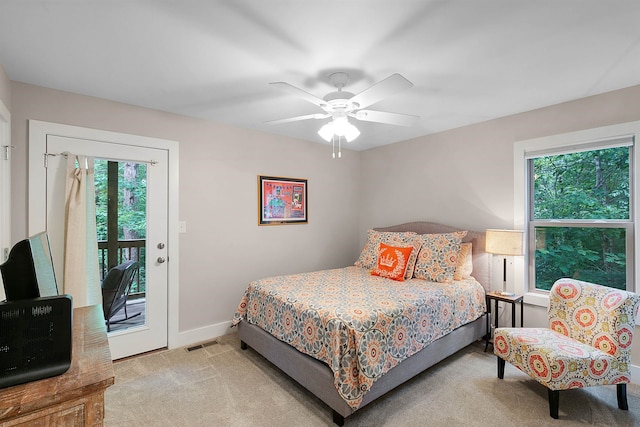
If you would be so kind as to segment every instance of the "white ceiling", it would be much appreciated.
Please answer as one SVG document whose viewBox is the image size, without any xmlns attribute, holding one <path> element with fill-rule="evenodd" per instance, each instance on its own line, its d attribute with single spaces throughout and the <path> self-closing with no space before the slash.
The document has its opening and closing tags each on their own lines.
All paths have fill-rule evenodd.
<svg viewBox="0 0 640 427">
<path fill-rule="evenodd" d="M 271 87 L 268 82 L 286 81 L 320 97 L 331 91 L 327 78 L 331 71 L 349 71 L 352 82 L 344 89 L 357 93 L 397 71 L 414 83 L 414 87 L 376 103 L 368 109 L 419 115 L 419 123 L 411 128 L 354 121 L 363 134 L 347 146 L 357 151 L 604 92 L 640 84 L 640 0 L 424 0 L 420 1 L 352 0 L 0 0 L 0 62 L 12 80 L 83 94 L 321 143 L 325 143 L 316 133 L 324 121 L 314 120 L 267 126 L 265 121 L 321 112 L 317 106 Z"/>
</svg>

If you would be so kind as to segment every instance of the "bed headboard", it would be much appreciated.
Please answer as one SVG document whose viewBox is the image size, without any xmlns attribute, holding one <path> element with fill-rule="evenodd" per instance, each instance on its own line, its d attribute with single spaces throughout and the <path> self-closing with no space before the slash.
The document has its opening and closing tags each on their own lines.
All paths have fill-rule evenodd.
<svg viewBox="0 0 640 427">
<path fill-rule="evenodd" d="M 481 283 L 486 290 L 490 291 L 489 266 L 489 256 L 485 251 L 485 232 L 467 230 L 468 232 L 462 242 L 472 242 L 473 266 L 472 276 Z M 389 232 L 403 232 L 410 231 L 419 234 L 429 234 L 448 233 L 458 231 L 465 231 L 463 229 L 441 224 L 430 222 L 419 221 L 417 222 L 410 222 L 387 227 L 379 227 L 374 229 L 378 231 Z"/>
</svg>

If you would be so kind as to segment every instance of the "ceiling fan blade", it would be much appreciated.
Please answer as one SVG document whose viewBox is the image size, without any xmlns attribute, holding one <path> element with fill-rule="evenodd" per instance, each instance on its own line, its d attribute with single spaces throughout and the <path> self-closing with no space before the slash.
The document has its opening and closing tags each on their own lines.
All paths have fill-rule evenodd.
<svg viewBox="0 0 640 427">
<path fill-rule="evenodd" d="M 326 101 L 311 94 L 297 87 L 285 82 L 273 82 L 268 83 L 284 91 L 288 92 L 301 98 L 313 104 L 323 108 L 327 105 Z"/>
<path fill-rule="evenodd" d="M 310 119 L 322 119 L 327 118 L 331 116 L 330 114 L 317 113 L 315 114 L 311 114 L 307 115 L 299 116 L 283 119 L 274 120 L 265 122 L 265 124 L 279 124 Z"/>
<path fill-rule="evenodd" d="M 350 101 L 358 104 L 360 108 L 365 108 L 395 93 L 409 88 L 413 86 L 411 82 L 398 73 L 395 73 L 351 98 Z"/>
<path fill-rule="evenodd" d="M 396 113 L 368 110 L 360 110 L 349 115 L 359 120 L 366 121 L 383 123 L 402 126 L 413 126 L 419 118 L 419 116 Z"/>
</svg>

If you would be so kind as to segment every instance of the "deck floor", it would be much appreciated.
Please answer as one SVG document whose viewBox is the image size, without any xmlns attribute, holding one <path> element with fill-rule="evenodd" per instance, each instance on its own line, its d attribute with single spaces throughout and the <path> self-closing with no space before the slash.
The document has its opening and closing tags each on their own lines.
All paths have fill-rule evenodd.
<svg viewBox="0 0 640 427">
<path fill-rule="evenodd" d="M 124 307 L 111 318 L 111 332 L 121 331 L 133 327 L 144 325 L 146 322 L 146 299 L 143 298 L 136 299 L 127 301 L 126 310 L 127 308 L 127 314 L 129 318 L 125 321 L 125 311 Z"/>
</svg>

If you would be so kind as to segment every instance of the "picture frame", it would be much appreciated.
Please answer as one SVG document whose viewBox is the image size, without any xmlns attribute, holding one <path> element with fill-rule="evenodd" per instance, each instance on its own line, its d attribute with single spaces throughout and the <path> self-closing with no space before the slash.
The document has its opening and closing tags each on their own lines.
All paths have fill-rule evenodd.
<svg viewBox="0 0 640 427">
<path fill-rule="evenodd" d="M 258 225 L 308 224 L 308 210 L 307 179 L 269 176 L 258 175 Z"/>
</svg>

